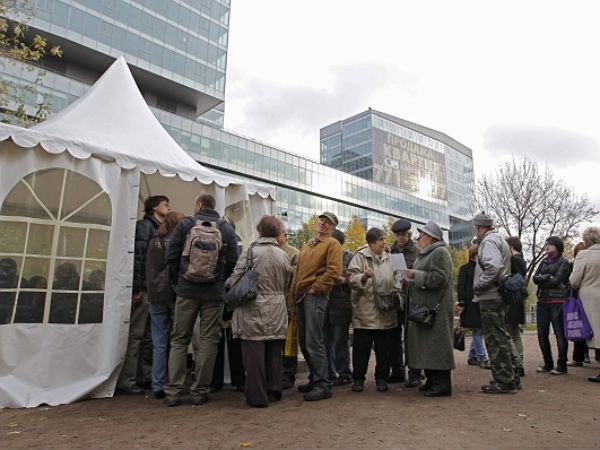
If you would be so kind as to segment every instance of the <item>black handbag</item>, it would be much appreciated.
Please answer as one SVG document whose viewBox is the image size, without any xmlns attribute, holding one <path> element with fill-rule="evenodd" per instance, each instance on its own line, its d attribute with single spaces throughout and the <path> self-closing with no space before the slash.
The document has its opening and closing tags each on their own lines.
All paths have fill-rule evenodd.
<svg viewBox="0 0 600 450">
<path fill-rule="evenodd" d="M 377 309 L 381 312 L 388 312 L 398 308 L 400 304 L 400 297 L 398 291 L 393 289 L 393 290 L 387 293 L 379 293 L 377 289 L 377 285 L 376 280 L 374 274 L 372 278 L 372 283 L 374 298 L 375 305 Z M 369 266 L 374 270 L 373 266 L 372 261 L 368 260 Z"/>
<path fill-rule="evenodd" d="M 429 327 L 433 326 L 435 318 L 439 304 L 433 309 L 428 307 L 410 303 L 409 306 L 409 310 L 407 315 L 407 319 L 418 324 Z"/>
<path fill-rule="evenodd" d="M 258 290 L 259 274 L 253 269 L 253 253 L 252 248 L 256 244 L 252 243 L 249 248 L 246 257 L 246 265 L 242 276 L 227 292 L 225 296 L 225 308 L 230 311 L 231 311 L 237 307 L 245 305 L 255 300 L 258 294 Z"/>
<path fill-rule="evenodd" d="M 465 349 L 465 333 L 464 329 L 460 326 L 458 326 L 454 328 L 453 333 L 453 348 L 458 350 L 460 351 L 464 351 Z"/>
</svg>

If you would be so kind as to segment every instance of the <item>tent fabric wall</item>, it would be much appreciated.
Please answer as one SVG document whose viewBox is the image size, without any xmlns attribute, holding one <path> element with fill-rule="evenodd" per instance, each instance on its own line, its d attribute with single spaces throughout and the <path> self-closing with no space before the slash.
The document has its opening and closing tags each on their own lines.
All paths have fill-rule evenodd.
<svg viewBox="0 0 600 450">
<path fill-rule="evenodd" d="M 130 314 L 134 235 L 137 199 L 138 170 L 124 170 L 117 165 L 95 158 L 81 160 L 72 158 L 68 153 L 52 155 L 39 148 L 25 151 L 6 141 L 1 148 L 0 181 L 0 201 L 4 201 L 8 193 L 25 175 L 38 170 L 53 168 L 65 168 L 81 174 L 97 182 L 109 196 L 112 204 L 112 219 L 106 273 L 103 322 L 96 324 L 0 324 L 0 407 L 30 407 L 42 404 L 54 405 L 73 402 L 83 398 L 112 396 L 114 387 L 127 345 L 129 314 Z"/>
</svg>

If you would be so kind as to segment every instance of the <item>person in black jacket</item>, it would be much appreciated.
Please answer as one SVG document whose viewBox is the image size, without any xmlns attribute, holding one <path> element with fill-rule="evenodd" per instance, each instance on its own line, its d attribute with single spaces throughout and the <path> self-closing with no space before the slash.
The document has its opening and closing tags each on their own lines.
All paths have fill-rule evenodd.
<svg viewBox="0 0 600 450">
<path fill-rule="evenodd" d="M 470 328 L 472 331 L 472 339 L 468 356 L 468 365 L 478 365 L 485 369 L 490 369 L 490 365 L 484 343 L 480 311 L 478 302 L 473 302 L 474 295 L 473 288 L 474 276 L 479 246 L 474 244 L 469 247 L 469 261 L 460 267 L 457 287 L 458 297 L 458 303 L 460 314 L 460 325 L 464 328 Z"/>
<path fill-rule="evenodd" d="M 507 306 L 506 319 L 506 324 L 507 330 L 510 335 L 514 347 L 515 359 L 516 363 L 515 370 L 520 376 L 524 376 L 523 357 L 523 345 L 521 335 L 521 330 L 520 325 L 525 324 L 525 301 L 518 303 L 514 303 Z M 506 239 L 512 254 L 511 261 L 511 274 L 519 273 L 526 280 L 526 264 L 522 254 L 522 243 L 518 237 L 511 236 Z"/>
<path fill-rule="evenodd" d="M 178 280 L 175 290 L 177 295 L 175 307 L 175 314 L 168 365 L 168 382 L 164 389 L 166 395 L 165 402 L 166 406 L 179 406 L 187 371 L 187 349 L 191 340 L 196 319 L 200 315 L 199 346 L 196 353 L 194 382 L 190 388 L 193 405 L 201 405 L 208 401 L 208 395 L 222 330 L 220 322 L 223 311 L 225 292 L 225 281 L 232 273 L 238 258 L 238 249 L 235 230 L 226 220 L 221 218 L 215 209 L 216 203 L 215 198 L 209 194 L 200 194 L 195 201 L 195 215 L 181 220 L 173 231 L 166 255 L 172 278 Z M 188 235 L 198 222 L 208 222 L 211 228 L 216 226 L 220 232 L 222 245 L 218 255 L 218 263 L 216 267 L 216 277 L 213 281 L 199 282 L 191 281 L 187 275 L 191 257 L 184 252 Z"/>
<path fill-rule="evenodd" d="M 127 350 L 117 384 L 116 393 L 131 395 L 143 394 L 144 390 L 138 383 L 150 383 L 151 377 L 151 364 L 152 352 L 149 317 L 149 308 L 146 285 L 146 259 L 148 243 L 157 235 L 159 225 L 165 218 L 170 209 L 169 200 L 165 195 L 150 196 L 144 201 L 144 217 L 136 223 L 132 296 L 132 302 Z"/>
<path fill-rule="evenodd" d="M 549 372 L 554 375 L 567 374 L 567 359 L 568 343 L 564 330 L 564 304 L 568 296 L 569 286 L 570 264 L 562 255 L 565 246 L 559 237 L 551 236 L 546 241 L 546 257 L 541 261 L 533 278 L 534 283 L 538 286 L 537 297 L 537 325 L 539 345 L 544 359 L 544 364 L 538 367 L 537 373 Z M 551 323 L 556 337 L 558 353 L 557 364 L 555 368 L 549 338 L 549 329 Z"/>
</svg>

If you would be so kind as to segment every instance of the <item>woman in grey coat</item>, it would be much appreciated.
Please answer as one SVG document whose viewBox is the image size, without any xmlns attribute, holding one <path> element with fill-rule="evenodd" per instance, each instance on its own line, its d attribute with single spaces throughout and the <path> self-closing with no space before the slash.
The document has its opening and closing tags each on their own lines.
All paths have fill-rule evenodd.
<svg viewBox="0 0 600 450">
<path fill-rule="evenodd" d="M 286 337 L 288 316 L 284 292 L 288 279 L 288 274 L 290 269 L 289 260 L 285 252 L 278 247 L 277 237 L 285 231 L 280 221 L 272 216 L 263 216 L 257 227 L 260 236 L 252 245 L 253 268 L 259 274 L 258 295 L 255 300 L 234 310 L 232 321 L 232 337 L 241 339 L 243 364 L 246 371 L 245 393 L 248 405 L 256 407 L 266 407 L 271 402 L 281 400 L 283 383 L 282 348 Z M 226 287 L 231 287 L 243 276 L 248 250 L 244 250 L 238 260 L 233 273 L 226 282 Z"/>
<path fill-rule="evenodd" d="M 452 261 L 439 226 L 430 220 L 423 228 L 418 228 L 419 234 L 417 241 L 422 249 L 412 269 L 405 272 L 410 282 L 411 307 L 420 306 L 436 309 L 436 314 L 433 325 L 430 327 L 410 320 L 410 312 L 407 330 L 408 354 L 409 367 L 424 369 L 428 381 L 418 389 L 428 397 L 450 396 L 452 392 L 451 379 L 451 372 L 455 367 L 454 363 L 452 339 L 453 317 Z"/>
</svg>

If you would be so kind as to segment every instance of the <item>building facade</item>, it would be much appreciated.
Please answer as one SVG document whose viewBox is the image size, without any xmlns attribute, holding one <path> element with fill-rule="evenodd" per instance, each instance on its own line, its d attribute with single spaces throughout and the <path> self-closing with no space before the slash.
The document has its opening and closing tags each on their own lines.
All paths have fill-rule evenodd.
<svg viewBox="0 0 600 450">
<path fill-rule="evenodd" d="M 314 214 L 326 210 L 337 213 L 342 230 L 355 214 L 368 226 L 382 226 L 392 217 L 406 217 L 416 224 L 434 220 L 448 231 L 451 242 L 462 240 L 458 231 L 470 214 L 469 201 L 472 195 L 473 169 L 471 151 L 440 133 L 423 133 L 424 128 L 409 127 L 405 122 L 372 110 L 322 129 L 322 164 L 310 159 L 222 129 L 230 2 L 222 0 L 37 0 L 38 8 L 30 26 L 46 36 L 51 44 L 60 44 L 64 51 L 63 59 L 49 61 L 47 74 L 39 91 L 50 96 L 53 110 L 59 111 L 85 92 L 117 56 L 124 55 L 146 100 L 160 122 L 181 146 L 200 163 L 214 170 L 276 186 L 278 213 L 291 229 L 297 229 Z M 3 76 L 22 83 L 31 83 L 35 76 L 18 64 L 6 66 Z M 405 145 L 417 145 L 420 158 L 414 168 L 404 166 L 399 154 Z M 360 156 L 348 158 L 351 165 L 344 165 L 344 148 Z M 404 180 L 404 174 L 412 174 L 417 170 L 410 184 Z M 398 166 L 401 175 L 389 170 L 389 164 Z M 388 152 L 397 157 L 393 162 L 385 159 Z"/>
</svg>

